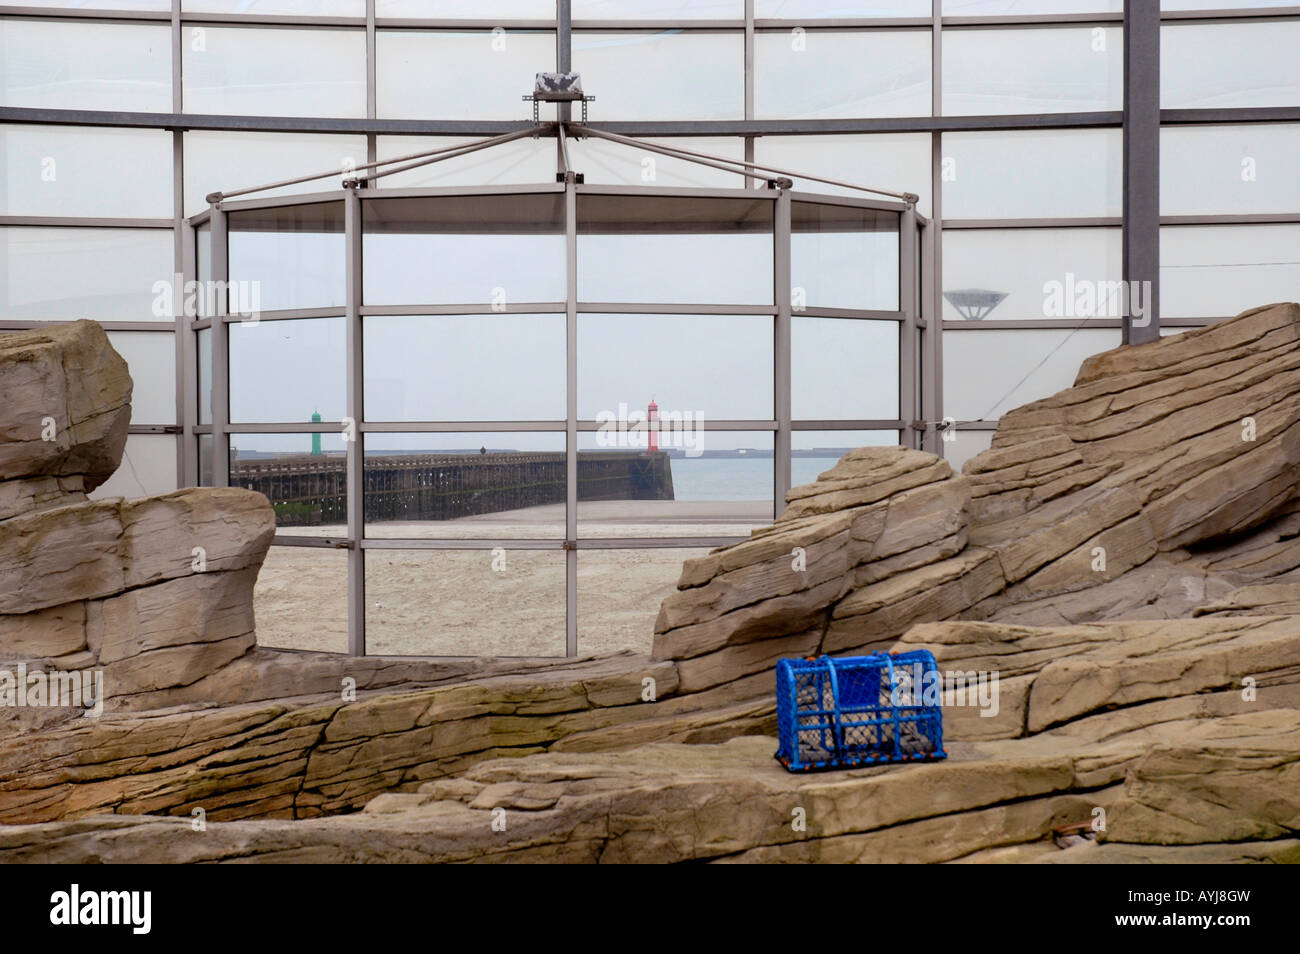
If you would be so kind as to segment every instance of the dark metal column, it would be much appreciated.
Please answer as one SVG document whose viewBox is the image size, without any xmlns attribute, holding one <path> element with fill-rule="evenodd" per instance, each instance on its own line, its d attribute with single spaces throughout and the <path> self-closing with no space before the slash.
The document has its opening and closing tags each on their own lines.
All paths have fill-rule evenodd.
<svg viewBox="0 0 1300 954">
<path fill-rule="evenodd" d="M 365 526 L 364 438 L 360 428 L 364 417 L 364 379 L 363 328 L 360 308 L 362 301 L 362 218 L 360 197 L 356 188 L 345 190 L 346 302 L 346 418 L 345 423 L 346 451 L 346 496 L 348 551 L 348 613 L 347 644 L 349 654 L 359 656 L 366 654 L 365 623 L 365 554 L 361 544 Z"/>
<path fill-rule="evenodd" d="M 1127 308 L 1123 324 L 1123 341 L 1131 345 L 1159 338 L 1159 151 L 1160 123 L 1160 13 L 1158 0 L 1125 0 L 1124 27 L 1123 210 L 1123 274 L 1130 301 L 1138 303 L 1143 313 Z"/>
</svg>

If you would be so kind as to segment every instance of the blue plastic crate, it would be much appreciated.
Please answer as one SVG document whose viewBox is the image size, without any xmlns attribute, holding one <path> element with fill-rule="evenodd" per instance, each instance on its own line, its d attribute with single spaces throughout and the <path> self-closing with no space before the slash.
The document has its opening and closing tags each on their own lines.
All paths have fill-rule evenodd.
<svg viewBox="0 0 1300 954">
<path fill-rule="evenodd" d="M 778 729 L 780 744 L 775 757 L 791 772 L 943 758 L 942 717 L 937 698 L 938 672 L 933 655 L 925 649 L 900 654 L 878 653 L 863 657 L 781 659 L 776 667 Z"/>
</svg>

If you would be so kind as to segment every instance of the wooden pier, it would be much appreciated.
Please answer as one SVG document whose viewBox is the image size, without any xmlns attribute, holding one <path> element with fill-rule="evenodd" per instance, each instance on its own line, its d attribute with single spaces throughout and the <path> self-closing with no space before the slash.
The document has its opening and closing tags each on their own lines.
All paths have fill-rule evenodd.
<svg viewBox="0 0 1300 954">
<path fill-rule="evenodd" d="M 369 522 L 396 520 L 445 520 L 565 502 L 566 455 L 559 452 L 367 455 L 364 465 L 365 519 Z M 300 454 L 263 458 L 231 459 L 230 485 L 262 492 L 274 506 L 279 526 L 346 523 L 346 476 L 344 456 Z M 674 500 L 670 458 L 662 451 L 597 451 L 578 454 L 578 499 L 584 501 L 607 500 Z"/>
</svg>

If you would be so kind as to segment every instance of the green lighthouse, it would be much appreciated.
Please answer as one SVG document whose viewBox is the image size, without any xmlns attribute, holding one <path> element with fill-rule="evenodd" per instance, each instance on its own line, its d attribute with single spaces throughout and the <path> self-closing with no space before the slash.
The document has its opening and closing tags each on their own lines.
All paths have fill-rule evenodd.
<svg viewBox="0 0 1300 954">
<path fill-rule="evenodd" d="M 312 433 L 312 445 L 311 454 L 314 456 L 322 456 L 321 436 L 319 432 Z M 319 423 L 323 420 L 319 411 L 314 411 L 311 417 L 312 423 Z"/>
</svg>

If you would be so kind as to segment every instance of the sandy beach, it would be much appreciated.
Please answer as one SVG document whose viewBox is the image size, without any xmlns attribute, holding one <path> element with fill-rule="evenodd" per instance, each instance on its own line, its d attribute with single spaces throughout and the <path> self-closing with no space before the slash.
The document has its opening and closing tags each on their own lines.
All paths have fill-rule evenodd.
<svg viewBox="0 0 1300 954">
<path fill-rule="evenodd" d="M 368 549 L 366 553 L 367 652 L 379 655 L 459 655 L 564 656 L 565 650 L 565 559 L 562 550 L 530 550 L 506 547 L 503 556 L 490 550 Z M 581 549 L 578 554 L 578 649 L 584 655 L 623 650 L 649 652 L 660 601 L 674 589 L 684 560 L 707 553 L 709 548 Z M 342 652 L 346 649 L 347 609 L 347 552 L 313 547 L 272 546 L 254 591 L 259 644 L 273 647 Z M 619 501 L 584 503 L 579 506 L 579 537 L 742 537 L 771 518 L 763 504 L 727 502 Z M 370 524 L 367 536 L 377 539 L 528 540 L 564 538 L 564 507 L 556 505 L 448 521 Z M 282 527 L 282 535 L 342 537 L 345 526 Z"/>
</svg>

